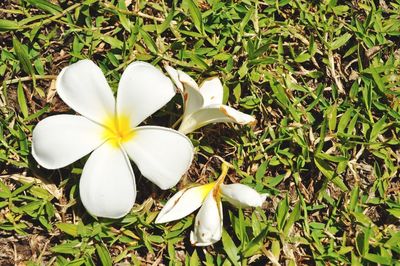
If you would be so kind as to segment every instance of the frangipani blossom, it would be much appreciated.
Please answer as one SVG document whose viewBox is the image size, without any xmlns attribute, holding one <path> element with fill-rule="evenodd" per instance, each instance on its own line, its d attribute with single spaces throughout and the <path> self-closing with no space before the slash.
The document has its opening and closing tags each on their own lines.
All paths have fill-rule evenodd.
<svg viewBox="0 0 400 266">
<path fill-rule="evenodd" d="M 197 84 L 190 76 L 180 70 L 176 70 L 169 66 L 164 66 L 179 91 L 183 95 L 184 105 L 184 115 L 179 130 L 182 133 L 187 134 L 199 128 L 211 123 L 222 122 L 232 122 L 244 125 L 245 124 L 254 124 L 256 121 L 254 117 L 241 112 L 222 104 L 223 100 L 223 87 L 218 77 L 207 79 L 199 86 Z"/>
<path fill-rule="evenodd" d="M 255 207 L 261 207 L 266 198 L 267 194 L 260 194 L 255 190 L 243 184 L 232 184 L 226 185 L 222 183 L 226 173 L 223 168 L 223 173 L 217 181 L 208 184 L 187 188 L 180 191 L 170 198 L 158 215 L 155 222 L 158 223 L 164 223 L 180 219 L 190 214 L 197 209 L 200 208 L 195 220 L 194 230 L 190 235 L 190 240 L 193 245 L 200 246 L 208 246 L 220 240 L 222 235 L 223 217 L 221 197 L 235 206 L 240 208 Z"/>
<path fill-rule="evenodd" d="M 118 218 L 127 214 L 135 202 L 136 194 L 135 178 L 129 159 L 133 160 L 143 175 L 162 189 L 167 189 L 175 185 L 190 166 L 193 156 L 193 147 L 189 139 L 183 134 L 171 129 L 155 126 L 137 126 L 145 119 L 166 104 L 175 94 L 172 82 L 159 70 L 150 64 L 143 62 L 134 62 L 127 67 L 120 80 L 116 100 L 100 68 L 89 60 L 82 60 L 63 69 L 57 78 L 56 87 L 58 93 L 64 102 L 81 115 L 55 115 L 40 121 L 33 131 L 32 144 L 32 154 L 39 164 L 48 169 L 54 169 L 63 167 L 90 153 L 91 153 L 84 167 L 80 181 L 80 197 L 84 206 L 92 215 L 111 218 Z"/>
</svg>

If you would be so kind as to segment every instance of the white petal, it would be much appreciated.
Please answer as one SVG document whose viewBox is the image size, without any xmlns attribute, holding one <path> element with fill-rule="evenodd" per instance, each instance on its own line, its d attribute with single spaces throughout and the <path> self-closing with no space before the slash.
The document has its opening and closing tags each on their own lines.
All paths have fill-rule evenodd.
<svg viewBox="0 0 400 266">
<path fill-rule="evenodd" d="M 171 78 L 174 82 L 179 91 L 182 95 L 184 104 L 184 116 L 187 116 L 196 111 L 200 109 L 204 104 L 204 100 L 202 95 L 199 90 L 197 83 L 188 75 L 182 71 L 173 69 L 172 67 L 167 66 L 165 67 Z"/>
<path fill-rule="evenodd" d="M 263 203 L 266 199 L 267 194 L 260 194 L 255 190 L 245 185 L 241 184 L 231 184 L 227 185 L 221 184 L 220 186 L 220 190 L 222 194 L 223 198 L 235 206 L 240 208 L 253 207 L 261 207 Z"/>
<path fill-rule="evenodd" d="M 199 128 L 211 123 L 222 122 L 232 122 L 240 124 L 251 124 L 256 122 L 255 118 L 251 116 L 236 110 L 228 106 L 224 105 L 209 105 L 211 106 L 206 106 L 190 115 L 186 116 L 183 120 L 180 126 L 179 131 L 185 134 L 187 134 Z"/>
<path fill-rule="evenodd" d="M 172 82 L 159 70 L 151 64 L 139 61 L 129 65 L 124 72 L 119 83 L 117 98 L 117 109 L 118 115 L 124 115 L 130 117 L 132 127 L 135 127 L 152 114 L 168 103 L 175 94 Z"/>
<path fill-rule="evenodd" d="M 200 207 L 205 198 L 214 186 L 216 184 L 214 183 L 198 186 L 182 190 L 177 193 L 172 197 L 171 197 L 160 212 L 155 222 L 158 223 L 164 223 L 180 219 L 188 215 Z"/>
<path fill-rule="evenodd" d="M 122 217 L 128 213 L 134 204 L 136 196 L 136 190 L 134 174 L 126 154 L 119 148 L 114 147 L 105 143 L 93 152 L 90 156 L 84 167 L 80 181 L 80 197 L 83 204 L 89 213 L 95 216 L 110 218 L 118 218 Z"/>
<path fill-rule="evenodd" d="M 222 104 L 223 100 L 223 87 L 221 82 L 218 77 L 212 77 L 214 78 L 207 79 L 200 85 L 200 89 L 199 90 L 203 97 L 204 101 L 204 106 L 206 106 L 216 104 Z"/>
<path fill-rule="evenodd" d="M 181 93 L 185 91 L 185 87 L 191 87 L 197 90 L 199 89 L 198 85 L 197 84 L 189 75 L 182 71 L 178 70 L 175 69 L 169 66 L 165 66 L 165 68 L 177 88 Z"/>
<path fill-rule="evenodd" d="M 166 64 L 165 69 L 172 80 L 174 84 L 178 90 L 178 92 L 183 93 L 183 89 L 184 91 L 183 85 L 179 79 L 179 74 L 177 70 L 167 65 Z"/>
<path fill-rule="evenodd" d="M 66 166 L 86 155 L 102 144 L 105 140 L 102 138 L 101 134 L 104 128 L 82 116 L 72 115 L 56 115 L 44 119 L 37 124 L 33 131 L 32 142 L 32 154 L 38 163 L 44 167 L 50 169 L 60 168 Z"/>
<path fill-rule="evenodd" d="M 195 219 L 194 231 L 191 232 L 190 236 L 190 240 L 192 245 L 199 246 L 207 246 L 212 244 L 220 240 L 222 235 L 223 216 L 222 211 L 222 205 L 220 200 L 216 200 L 213 194 L 214 190 L 212 190 L 207 196 Z"/>
<path fill-rule="evenodd" d="M 123 143 L 123 147 L 127 152 L 129 156 L 136 164 L 143 175 L 162 189 L 168 189 L 175 185 L 190 166 L 193 158 L 193 146 L 190 140 L 184 135 L 174 130 L 168 128 L 153 126 L 143 126 L 135 129 L 132 139 Z"/>
<path fill-rule="evenodd" d="M 115 99 L 104 75 L 101 70 L 96 64 L 89 60 L 82 60 L 63 69 L 59 75 L 58 75 L 56 84 L 57 92 L 64 102 L 77 112 L 90 119 L 99 123 L 102 123 L 107 117 L 111 117 L 114 115 L 115 105 Z"/>
<path fill-rule="evenodd" d="M 202 96 L 199 91 L 191 87 L 187 87 L 182 95 L 184 103 L 184 114 L 183 116 L 184 118 L 199 110 L 200 110 L 203 105 L 204 101 Z"/>
<path fill-rule="evenodd" d="M 179 81 L 183 84 L 185 88 L 188 87 L 190 87 L 194 89 L 198 90 L 199 88 L 195 80 L 190 77 L 189 75 L 182 71 L 178 70 L 179 77 Z"/>
<path fill-rule="evenodd" d="M 191 87 L 187 87 L 182 95 L 184 103 L 184 114 L 183 116 L 184 118 L 201 109 L 203 105 L 204 101 L 202 96 L 199 91 Z"/>
</svg>

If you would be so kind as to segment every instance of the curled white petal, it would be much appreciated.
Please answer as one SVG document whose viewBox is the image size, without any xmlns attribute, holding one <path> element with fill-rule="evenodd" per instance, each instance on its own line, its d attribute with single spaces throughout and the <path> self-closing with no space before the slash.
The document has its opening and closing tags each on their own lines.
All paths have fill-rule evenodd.
<svg viewBox="0 0 400 266">
<path fill-rule="evenodd" d="M 180 219 L 188 215 L 200 207 L 205 198 L 210 191 L 214 187 L 215 183 L 211 183 L 205 185 L 197 186 L 185 189 L 180 191 L 170 198 L 158 215 L 155 222 L 158 223 L 164 223 Z"/>
<path fill-rule="evenodd" d="M 229 202 L 235 206 L 240 208 L 253 207 L 261 207 L 263 203 L 266 199 L 267 194 L 260 194 L 255 190 L 245 185 L 241 184 L 231 184 L 227 185 L 221 184 L 220 186 L 220 190 L 223 197 L 225 199 Z"/>
<path fill-rule="evenodd" d="M 182 93 L 183 93 L 186 88 L 189 87 L 198 90 L 199 88 L 196 82 L 188 75 L 184 72 L 179 70 L 177 70 L 169 66 L 165 66 L 165 68 L 167 72 L 173 81 L 178 90 Z"/>
<path fill-rule="evenodd" d="M 201 127 L 211 123 L 222 122 L 232 122 L 244 125 L 245 124 L 251 124 L 256 122 L 255 118 L 251 116 L 236 110 L 226 105 L 222 105 L 223 97 L 223 87 L 221 82 L 218 77 L 209 78 L 204 81 L 199 88 L 196 82 L 189 76 L 185 73 L 168 66 L 165 66 L 166 69 L 179 91 L 182 93 L 185 107 L 183 118 L 179 130 L 182 133 L 187 134 Z"/>
<path fill-rule="evenodd" d="M 129 116 L 132 126 L 136 126 L 138 125 L 149 116 L 168 103 L 175 94 L 172 82 L 162 72 L 152 65 L 148 63 L 138 61 L 129 65 L 124 72 L 119 83 L 117 98 L 117 113 Z"/>
<path fill-rule="evenodd" d="M 210 105 L 198 110 L 193 113 L 189 115 L 184 117 L 180 126 L 179 131 L 185 134 L 187 134 L 199 128 L 211 123 L 222 122 L 232 122 L 244 125 L 245 124 L 252 124 L 256 122 L 255 118 L 251 116 L 236 110 L 228 106 L 224 105 Z"/>
<path fill-rule="evenodd" d="M 248 124 L 252 124 L 256 123 L 256 119 L 252 116 L 239 111 L 231 107 L 225 105 L 221 105 L 220 108 L 221 112 L 225 114 L 230 120 L 230 122 L 233 122 L 242 125 Z"/>
<path fill-rule="evenodd" d="M 93 152 L 90 156 L 84 167 L 80 181 L 80 197 L 83 204 L 89 213 L 95 216 L 110 218 L 119 218 L 125 216 L 130 210 L 135 202 L 136 194 L 136 190 L 134 174 L 126 154 L 121 149 L 105 143 Z"/>
<path fill-rule="evenodd" d="M 184 106 L 184 112 L 183 117 L 187 117 L 198 110 L 203 107 L 204 100 L 202 96 L 199 91 L 191 87 L 187 87 L 183 93 L 182 96 L 183 96 Z"/>
<path fill-rule="evenodd" d="M 105 117 L 110 117 L 114 115 L 115 105 L 115 99 L 104 75 L 99 67 L 93 62 L 89 60 L 82 60 L 63 69 L 57 78 L 56 85 L 57 92 L 64 102 L 77 112 L 90 119 L 101 124 Z"/>
<path fill-rule="evenodd" d="M 179 74 L 177 70 L 167 65 L 166 64 L 165 69 L 172 80 L 174 84 L 178 90 L 178 92 L 183 93 L 184 90 L 182 82 L 179 79 Z"/>
<path fill-rule="evenodd" d="M 82 116 L 72 115 L 56 115 L 44 119 L 37 124 L 33 131 L 32 142 L 32 155 L 40 165 L 48 169 L 54 169 L 63 167 L 77 160 L 86 155 L 102 144 L 104 141 L 101 136 L 101 132 L 105 129 L 104 128 Z"/>
<path fill-rule="evenodd" d="M 214 194 L 215 190 L 212 190 L 207 196 L 197 215 L 195 219 L 194 231 L 191 232 L 190 236 L 190 240 L 192 245 L 199 246 L 207 246 L 212 244 L 220 240 L 222 235 L 223 216 L 222 211 L 222 205 L 220 200 L 215 198 Z"/>
<path fill-rule="evenodd" d="M 203 96 L 200 92 L 197 83 L 188 75 L 180 70 L 176 70 L 172 67 L 166 66 L 165 68 L 178 89 L 178 91 L 182 94 L 184 105 L 184 116 L 187 116 L 201 108 L 204 104 Z"/>
<path fill-rule="evenodd" d="M 219 78 L 217 77 L 213 77 L 203 81 L 203 82 L 200 86 L 199 90 L 203 97 L 204 101 L 204 106 L 207 106 L 217 104 L 222 104 L 223 100 L 223 87 L 221 82 Z"/>
<path fill-rule="evenodd" d="M 184 135 L 174 130 L 168 128 L 153 126 L 143 126 L 135 129 L 132 139 L 124 143 L 123 146 L 129 156 L 136 164 L 144 177 L 150 180 L 162 189 L 167 189 L 177 184 L 177 183 L 190 166 L 193 158 L 194 149 L 190 140 Z"/>
<path fill-rule="evenodd" d="M 199 88 L 198 85 L 189 75 L 182 71 L 178 70 L 179 80 L 183 85 L 185 89 L 190 87 L 196 90 L 200 89 Z"/>
</svg>

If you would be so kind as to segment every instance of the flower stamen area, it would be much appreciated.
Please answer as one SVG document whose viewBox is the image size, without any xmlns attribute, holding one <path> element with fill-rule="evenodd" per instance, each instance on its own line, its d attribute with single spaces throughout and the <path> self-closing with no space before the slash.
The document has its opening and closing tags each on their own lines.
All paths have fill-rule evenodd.
<svg viewBox="0 0 400 266">
<path fill-rule="evenodd" d="M 204 185 L 201 185 L 201 189 L 199 191 L 199 197 L 203 199 L 204 200 L 208 194 L 214 187 L 216 183 L 214 182 L 209 183 Z"/>
<path fill-rule="evenodd" d="M 129 117 L 125 115 L 119 115 L 114 117 L 112 116 L 106 118 L 103 124 L 105 127 L 103 134 L 103 138 L 108 140 L 109 143 L 114 147 L 118 147 L 122 143 L 128 141 L 134 137 L 135 133 L 134 129 L 131 126 Z"/>
</svg>

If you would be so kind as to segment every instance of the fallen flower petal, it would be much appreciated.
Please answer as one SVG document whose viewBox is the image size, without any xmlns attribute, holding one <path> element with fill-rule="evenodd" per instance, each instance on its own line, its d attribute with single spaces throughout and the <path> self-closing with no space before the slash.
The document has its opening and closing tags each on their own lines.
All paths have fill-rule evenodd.
<svg viewBox="0 0 400 266">
<path fill-rule="evenodd" d="M 209 184 L 198 186 L 188 188 L 180 191 L 170 198 L 161 211 L 157 217 L 155 223 L 164 223 L 180 219 L 188 215 L 197 209 L 201 206 L 205 198 L 209 193 L 214 186 L 214 183 L 209 183 Z"/>
<path fill-rule="evenodd" d="M 223 86 L 219 78 L 217 77 L 214 77 L 204 80 L 200 86 L 199 91 L 203 97 L 204 101 L 204 106 L 207 106 L 215 104 L 222 104 L 223 100 Z"/>
<path fill-rule="evenodd" d="M 136 164 L 141 172 L 144 176 L 162 189 L 167 189 L 173 187 L 179 180 L 182 174 L 186 171 L 192 160 L 194 151 L 190 148 L 192 144 L 189 139 L 185 138 L 184 135 L 172 129 L 154 126 L 142 126 L 135 129 L 133 139 L 122 143 L 122 146 L 130 157 Z M 180 173 L 178 177 L 176 173 Z"/>
<path fill-rule="evenodd" d="M 91 154 L 84 167 L 80 181 L 80 197 L 83 204 L 89 213 L 102 217 L 115 218 L 119 218 L 125 215 L 131 208 L 135 202 L 136 194 L 136 188 L 134 174 L 130 165 L 129 160 L 122 149 L 116 149 L 109 145 L 102 145 Z"/>
<path fill-rule="evenodd" d="M 101 133 L 104 129 L 99 125 L 89 120 L 82 116 L 70 115 L 54 115 L 46 118 L 38 123 L 33 132 L 32 153 L 33 156 L 39 164 L 48 169 L 55 169 L 63 167 L 70 164 L 88 154 L 103 143 L 106 141 L 101 137 Z"/>
<path fill-rule="evenodd" d="M 264 201 L 266 200 L 267 194 L 261 194 L 256 191 L 248 186 L 241 184 L 231 184 L 227 185 L 221 184 L 220 187 L 221 193 L 224 199 L 225 199 L 233 205 L 239 208 L 256 207 L 261 207 Z"/>
<path fill-rule="evenodd" d="M 115 100 L 111 89 L 108 84 L 106 79 L 100 68 L 93 62 L 89 60 L 81 60 L 63 69 L 58 76 L 56 82 L 56 89 L 58 94 L 65 103 L 74 110 L 83 116 L 91 120 L 99 123 L 103 122 L 104 117 L 109 116 L 114 116 L 115 104 Z"/>
<path fill-rule="evenodd" d="M 202 95 L 199 90 L 199 88 L 197 84 L 190 76 L 183 72 L 179 70 L 175 70 L 175 69 L 169 66 L 165 66 L 166 70 L 170 76 L 178 90 L 181 94 L 183 98 L 184 104 L 184 117 L 192 113 L 201 108 L 204 104 L 204 99 Z"/>
<path fill-rule="evenodd" d="M 195 219 L 195 223 L 194 230 L 190 234 L 190 240 L 192 245 L 199 246 L 207 246 L 212 244 L 220 240 L 222 235 L 223 216 L 222 209 L 222 204 L 218 196 L 213 189 L 207 196 L 198 213 Z"/>
<path fill-rule="evenodd" d="M 183 134 L 187 134 L 210 123 L 225 122 L 232 122 L 244 125 L 245 124 L 250 124 L 255 122 L 255 119 L 251 116 L 238 111 L 228 106 L 222 105 L 211 105 L 204 108 L 200 109 L 193 113 L 189 115 L 184 117 L 180 126 L 179 131 L 183 133 Z"/>
<path fill-rule="evenodd" d="M 172 84 L 168 78 L 159 70 L 150 64 L 143 62 L 132 62 L 125 70 L 121 77 L 118 88 L 117 101 L 117 111 L 118 115 L 125 114 L 130 114 L 130 122 L 132 127 L 136 127 L 138 125 L 149 116 L 158 110 L 171 100 L 175 93 L 173 89 Z"/>
</svg>

